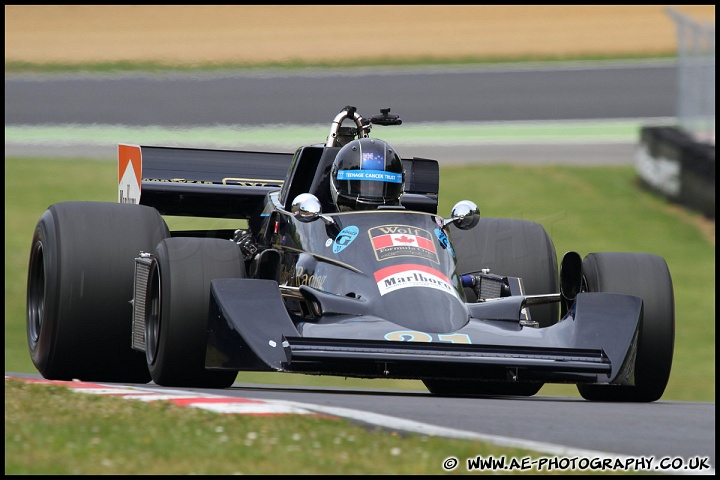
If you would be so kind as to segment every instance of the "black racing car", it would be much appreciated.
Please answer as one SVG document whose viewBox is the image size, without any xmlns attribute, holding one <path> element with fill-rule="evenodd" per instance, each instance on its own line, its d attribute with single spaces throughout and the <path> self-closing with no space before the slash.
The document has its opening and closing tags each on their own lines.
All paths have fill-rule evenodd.
<svg viewBox="0 0 720 480">
<path fill-rule="evenodd" d="M 672 281 L 665 259 L 650 253 L 593 252 L 583 259 L 575 252 L 567 252 L 558 263 L 553 242 L 539 223 L 509 218 L 481 218 L 474 202 L 460 201 L 446 219 L 437 214 L 439 167 L 434 159 L 402 158 L 399 172 L 347 167 L 341 171 L 347 184 L 380 180 L 401 190 L 400 202 L 362 210 L 338 209 L 332 190 L 339 152 L 350 143 L 369 137 L 373 125 L 399 125 L 403 122 L 387 108 L 367 119 L 349 105 L 334 118 L 326 142 L 300 147 L 295 154 L 119 145 L 119 202 L 65 202 L 51 205 L 38 221 L 31 246 L 27 290 L 27 337 L 32 360 L 44 378 L 154 383 L 171 387 L 231 387 L 239 371 L 272 371 L 368 378 L 421 379 L 433 395 L 535 395 L 544 383 L 573 383 L 587 400 L 651 402 L 661 398 L 670 374 L 674 344 L 674 301 Z M 247 229 L 169 231 L 164 215 L 247 220 Z"/>
</svg>

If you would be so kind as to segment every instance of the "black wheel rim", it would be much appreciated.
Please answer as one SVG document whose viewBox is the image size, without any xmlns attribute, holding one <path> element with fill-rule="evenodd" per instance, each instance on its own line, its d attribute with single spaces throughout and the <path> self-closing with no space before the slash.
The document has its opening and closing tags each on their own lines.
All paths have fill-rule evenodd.
<svg viewBox="0 0 720 480">
<path fill-rule="evenodd" d="M 161 313 L 161 288 L 159 270 L 156 262 L 153 262 L 148 279 L 148 293 L 146 301 L 145 317 L 146 355 L 148 365 L 154 364 L 158 353 L 159 345 L 161 323 L 160 319 Z"/>
<path fill-rule="evenodd" d="M 29 345 L 31 350 L 34 350 L 37 346 L 42 328 L 45 303 L 45 284 L 44 251 L 42 241 L 37 241 L 33 246 L 30 257 L 28 278 L 27 301 L 27 328 Z"/>
</svg>

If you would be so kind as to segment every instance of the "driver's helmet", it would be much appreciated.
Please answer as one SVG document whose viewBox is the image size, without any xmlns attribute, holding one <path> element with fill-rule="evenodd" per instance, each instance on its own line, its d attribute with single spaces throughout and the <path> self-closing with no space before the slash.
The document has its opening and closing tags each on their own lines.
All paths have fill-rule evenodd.
<svg viewBox="0 0 720 480">
<path fill-rule="evenodd" d="M 404 172 L 401 159 L 394 149 L 387 142 L 374 138 L 362 138 L 351 141 L 340 149 L 333 163 L 331 171 L 331 193 L 333 202 L 340 211 L 374 209 L 382 205 L 399 206 L 404 184 Z"/>
</svg>

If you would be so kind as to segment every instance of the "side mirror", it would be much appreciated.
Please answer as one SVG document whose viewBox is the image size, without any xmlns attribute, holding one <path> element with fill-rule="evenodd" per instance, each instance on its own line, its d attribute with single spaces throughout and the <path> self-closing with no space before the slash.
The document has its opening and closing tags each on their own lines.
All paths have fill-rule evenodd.
<svg viewBox="0 0 720 480">
<path fill-rule="evenodd" d="M 467 230 L 473 228 L 478 224 L 480 217 L 479 209 L 474 202 L 467 200 L 462 200 L 454 206 L 451 212 L 451 219 L 445 221 L 445 225 L 451 222 L 455 224 L 458 229 Z"/>
<path fill-rule="evenodd" d="M 297 196 L 293 201 L 291 207 L 291 211 L 293 216 L 300 221 L 305 223 L 313 221 L 320 217 L 321 209 L 321 205 L 318 199 L 315 195 L 308 193 L 304 193 Z"/>
</svg>

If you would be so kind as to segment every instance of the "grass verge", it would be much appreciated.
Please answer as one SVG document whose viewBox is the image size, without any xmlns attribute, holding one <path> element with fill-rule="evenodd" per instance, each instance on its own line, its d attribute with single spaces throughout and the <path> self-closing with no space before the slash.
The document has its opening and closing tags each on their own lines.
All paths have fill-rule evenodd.
<svg viewBox="0 0 720 480">
<path fill-rule="evenodd" d="M 271 69 L 296 70 L 319 68 L 358 68 L 391 67 L 395 68 L 433 66 L 461 66 L 490 65 L 507 63 L 601 61 L 646 60 L 664 60 L 676 58 L 676 51 L 670 51 L 663 54 L 649 55 L 645 53 L 601 55 L 522 55 L 502 57 L 479 57 L 475 56 L 441 57 L 426 56 L 406 58 L 387 57 L 371 59 L 360 59 L 352 58 L 347 60 L 317 61 L 296 60 L 280 62 L 207 62 L 170 63 L 157 61 L 78 62 L 47 62 L 11 61 L 5 62 L 5 74 L 115 73 L 159 73 L 171 71 L 190 72 L 201 71 L 206 72 L 236 70 L 246 71 Z"/>
<path fill-rule="evenodd" d="M 427 475 L 447 473 L 442 467 L 447 458 L 456 457 L 460 463 L 449 473 L 468 474 L 467 459 L 507 456 L 507 460 L 537 459 L 547 455 L 520 449 L 502 448 L 483 442 L 401 433 L 389 429 L 369 428 L 340 419 L 298 414 L 271 416 L 225 415 L 159 401 L 149 403 L 73 392 L 67 388 L 51 385 L 33 385 L 19 381 L 5 380 L 5 475 L 58 475 L 138 474 L 149 475 L 195 474 L 202 475 L 233 474 L 294 475 L 412 474 Z M 552 473 L 566 474 L 589 473 L 607 474 L 614 472 L 560 471 L 556 468 Z M 534 468 L 517 472 L 528 474 L 541 473 Z M 472 473 L 489 473 L 486 468 Z M 634 473 L 617 471 L 620 475 Z"/>
</svg>

